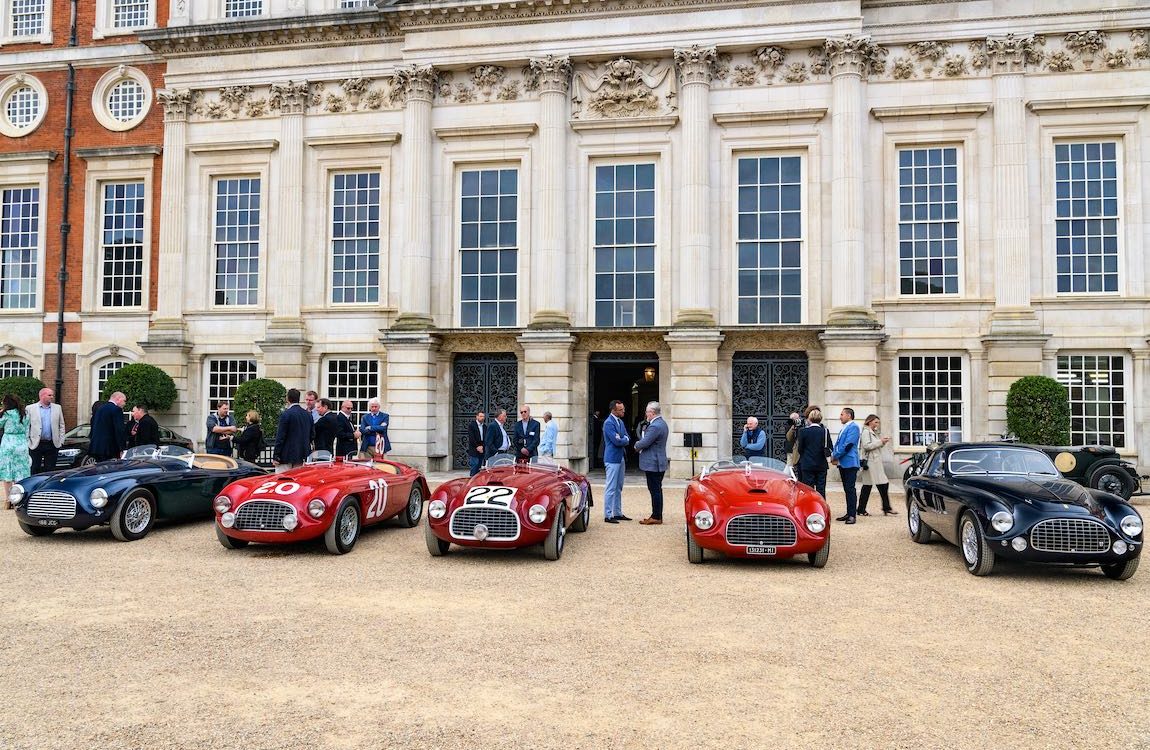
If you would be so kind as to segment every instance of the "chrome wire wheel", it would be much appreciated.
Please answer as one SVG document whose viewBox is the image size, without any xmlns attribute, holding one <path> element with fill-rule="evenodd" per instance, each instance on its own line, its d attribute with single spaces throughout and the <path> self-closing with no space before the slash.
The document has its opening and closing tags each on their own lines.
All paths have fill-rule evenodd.
<svg viewBox="0 0 1150 750">
<path fill-rule="evenodd" d="M 358 510 L 354 505 L 348 505 L 343 509 L 338 520 L 338 529 L 339 539 L 342 545 L 349 547 L 354 543 L 358 534 L 359 517 Z"/>
<path fill-rule="evenodd" d="M 130 500 L 124 512 L 125 526 L 131 534 L 141 534 L 147 529 L 151 522 L 152 512 L 151 504 L 145 496 L 136 496 Z"/>
<path fill-rule="evenodd" d="M 979 537 L 979 533 L 974 523 L 968 518 L 963 521 L 961 532 L 961 544 L 964 558 L 969 566 L 973 566 L 978 563 L 980 541 Z"/>
<path fill-rule="evenodd" d="M 920 528 L 921 520 L 918 507 L 913 502 L 909 504 L 908 519 L 908 526 L 911 534 L 917 534 Z"/>
</svg>

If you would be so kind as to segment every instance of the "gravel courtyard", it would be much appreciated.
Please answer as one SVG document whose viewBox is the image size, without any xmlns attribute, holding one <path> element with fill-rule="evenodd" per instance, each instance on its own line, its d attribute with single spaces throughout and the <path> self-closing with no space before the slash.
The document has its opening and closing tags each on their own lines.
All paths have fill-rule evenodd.
<svg viewBox="0 0 1150 750">
<path fill-rule="evenodd" d="M 562 561 L 547 563 L 538 550 L 509 553 L 454 552 L 441 560 L 427 555 L 421 531 L 391 525 L 366 532 L 352 554 L 337 559 L 319 545 L 227 551 L 216 542 L 210 521 L 162 527 L 140 543 L 117 543 L 106 529 L 36 539 L 23 535 L 10 512 L 0 515 L 2 637 L 0 641 L 0 748 L 542 748 L 1150 748 L 1150 694 L 1145 669 L 1150 650 L 1150 562 L 1127 583 L 1112 582 L 1096 571 L 1042 569 L 1000 563 L 993 576 L 980 580 L 965 573 L 957 549 L 939 541 L 923 548 L 910 542 L 904 516 L 862 518 L 853 528 L 835 524 L 829 564 L 818 571 L 799 561 L 758 563 L 712 559 L 697 567 L 686 562 L 680 484 L 669 490 L 668 522 L 661 527 L 602 524 L 600 506 L 588 534 L 570 536 Z M 648 507 L 641 476 L 629 476 L 623 510 L 638 521 Z"/>
</svg>

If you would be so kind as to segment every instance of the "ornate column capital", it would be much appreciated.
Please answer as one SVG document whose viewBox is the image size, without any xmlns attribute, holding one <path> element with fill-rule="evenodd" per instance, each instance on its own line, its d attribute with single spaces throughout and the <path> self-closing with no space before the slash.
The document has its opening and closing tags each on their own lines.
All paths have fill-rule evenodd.
<svg viewBox="0 0 1150 750">
<path fill-rule="evenodd" d="M 558 93 L 565 94 L 569 92 L 573 71 L 573 66 L 569 56 L 556 57 L 552 54 L 545 57 L 530 59 L 527 68 L 527 83 L 529 88 L 539 89 L 541 93 Z"/>
<path fill-rule="evenodd" d="M 273 108 L 278 108 L 282 114 L 303 114 L 308 103 L 310 90 L 308 81 L 289 81 L 270 84 L 270 103 Z"/>
<path fill-rule="evenodd" d="M 161 89 L 156 92 L 157 99 L 164 109 L 164 121 L 187 121 L 192 95 L 192 91 L 188 89 Z"/>
<path fill-rule="evenodd" d="M 405 104 L 411 101 L 422 101 L 431 102 L 434 98 L 438 77 L 438 71 L 431 65 L 411 65 L 397 68 L 394 74 L 393 81 L 394 89 L 397 95 Z"/>
<path fill-rule="evenodd" d="M 674 50 L 675 64 L 680 76 L 681 84 L 687 84 L 700 83 L 709 85 L 713 77 L 715 63 L 717 59 L 717 50 L 715 46 L 703 47 L 696 44 L 688 48 L 678 48 Z"/>
<path fill-rule="evenodd" d="M 861 76 L 867 73 L 882 71 L 885 67 L 888 50 L 873 42 L 869 36 L 860 36 L 846 35 L 846 37 L 825 39 L 824 52 L 829 61 L 832 77 L 845 74 Z"/>
<path fill-rule="evenodd" d="M 1011 33 L 1003 37 L 988 37 L 985 43 L 992 74 L 1022 73 L 1028 63 L 1034 64 L 1041 62 L 1043 55 L 1041 48 L 1045 41 L 1043 37 L 1032 34 L 1018 36 Z"/>
</svg>

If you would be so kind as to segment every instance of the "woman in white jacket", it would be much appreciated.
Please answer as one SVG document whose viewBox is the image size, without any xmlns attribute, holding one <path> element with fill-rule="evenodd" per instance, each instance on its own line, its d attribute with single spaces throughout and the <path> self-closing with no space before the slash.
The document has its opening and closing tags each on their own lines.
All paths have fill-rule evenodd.
<svg viewBox="0 0 1150 750">
<path fill-rule="evenodd" d="M 879 417 L 873 413 L 867 416 L 861 431 L 860 446 L 861 469 L 859 477 L 862 486 L 858 501 L 858 516 L 870 516 L 866 509 L 872 486 L 876 486 L 882 502 L 883 515 L 896 515 L 897 511 L 892 508 L 889 497 L 889 481 L 886 475 L 882 455 L 883 448 L 890 441 L 890 437 L 881 437 L 879 433 L 881 428 Z"/>
</svg>

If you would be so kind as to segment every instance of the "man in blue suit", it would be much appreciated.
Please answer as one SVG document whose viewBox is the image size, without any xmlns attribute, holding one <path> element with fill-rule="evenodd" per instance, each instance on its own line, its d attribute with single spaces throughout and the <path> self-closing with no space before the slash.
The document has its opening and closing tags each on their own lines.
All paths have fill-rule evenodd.
<svg viewBox="0 0 1150 750">
<path fill-rule="evenodd" d="M 843 409 L 840 414 L 840 421 L 844 426 L 835 443 L 831 458 L 831 463 L 838 466 L 846 498 L 846 514 L 835 519 L 852 525 L 856 522 L 857 501 L 856 488 L 856 480 L 860 465 L 858 449 L 860 438 L 860 428 L 854 421 L 855 415 L 854 410 L 848 407 Z"/>
<path fill-rule="evenodd" d="M 89 455 L 97 461 L 103 461 L 119 457 L 124 448 L 126 440 L 126 427 L 123 410 L 127 395 L 117 391 L 110 396 L 108 401 L 100 405 L 93 415 L 90 431 Z"/>
<path fill-rule="evenodd" d="M 531 418 L 529 407 L 524 406 L 519 411 L 520 419 L 515 423 L 512 443 L 517 461 L 528 462 L 533 457 L 537 456 L 541 438 L 541 426 L 538 421 Z"/>
<path fill-rule="evenodd" d="M 277 428 L 273 456 L 273 463 L 276 473 L 282 473 L 301 466 L 309 454 L 314 435 L 314 423 L 312 417 L 300 404 L 300 390 L 293 388 L 287 391 L 288 407 L 281 413 Z"/>
<path fill-rule="evenodd" d="M 606 480 L 604 504 L 606 523 L 614 523 L 633 520 L 622 514 L 621 493 L 624 479 L 625 449 L 630 443 L 629 432 L 623 420 L 625 408 L 621 401 L 613 400 L 609 407 L 610 413 L 603 425 L 604 449 L 604 461 L 606 469 Z"/>
<path fill-rule="evenodd" d="M 645 472 L 648 489 L 651 497 L 652 511 L 649 517 L 639 522 L 644 525 L 662 525 L 663 497 L 662 482 L 668 466 L 666 448 L 669 432 L 667 425 L 661 416 L 661 408 L 658 402 L 651 401 L 646 408 L 647 428 L 640 439 L 635 443 L 635 448 L 639 453 L 639 468 Z"/>
<path fill-rule="evenodd" d="M 495 419 L 485 430 L 485 439 L 484 452 L 486 463 L 491 463 L 496 456 L 509 453 L 511 448 L 511 441 L 506 431 L 505 426 L 507 413 L 505 409 L 498 409 L 495 413 Z"/>
</svg>

